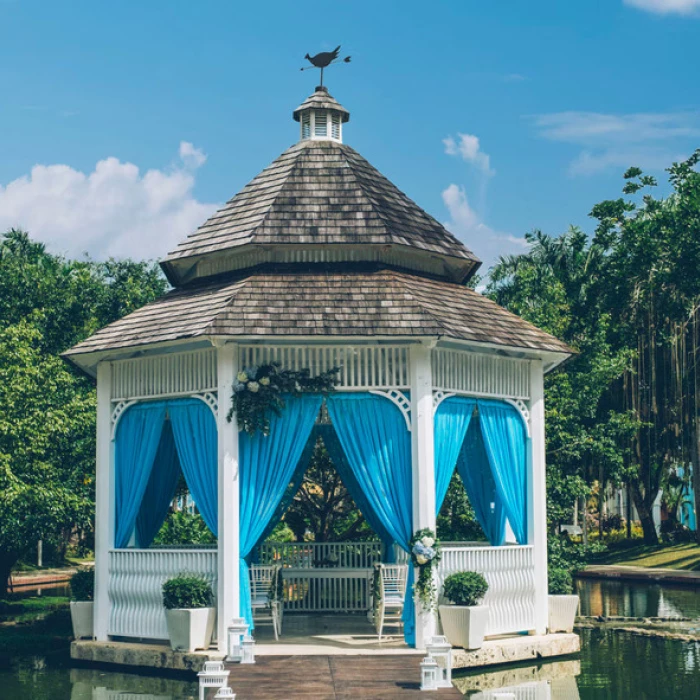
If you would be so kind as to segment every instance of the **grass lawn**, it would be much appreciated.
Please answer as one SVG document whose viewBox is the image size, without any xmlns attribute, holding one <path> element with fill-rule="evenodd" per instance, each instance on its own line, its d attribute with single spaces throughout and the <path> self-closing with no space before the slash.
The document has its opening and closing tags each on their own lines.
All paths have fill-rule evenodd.
<svg viewBox="0 0 700 700">
<path fill-rule="evenodd" d="M 0 600 L 0 656 L 27 653 L 44 653 L 69 649 L 72 632 L 68 597 L 39 596 L 15 600 Z"/>
<path fill-rule="evenodd" d="M 693 543 L 689 543 L 674 545 L 655 545 L 633 544 L 626 543 L 625 546 L 611 545 L 608 551 L 591 557 L 590 563 L 595 564 L 624 565 L 694 571 L 700 571 L 700 545 Z"/>
</svg>

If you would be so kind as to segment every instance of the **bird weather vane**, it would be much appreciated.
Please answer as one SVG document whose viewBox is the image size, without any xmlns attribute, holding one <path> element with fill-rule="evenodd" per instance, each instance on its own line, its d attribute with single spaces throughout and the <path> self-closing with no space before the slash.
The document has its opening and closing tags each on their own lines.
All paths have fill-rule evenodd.
<svg viewBox="0 0 700 700">
<path fill-rule="evenodd" d="M 311 56 L 307 53 L 304 58 L 308 60 L 312 65 L 300 68 L 301 72 L 313 68 L 320 68 L 320 86 L 323 87 L 323 79 L 324 69 L 331 65 L 339 63 L 351 63 L 351 57 L 347 56 L 341 59 L 338 58 L 340 49 L 342 47 L 338 46 L 332 51 L 319 53 L 314 56 Z"/>
</svg>

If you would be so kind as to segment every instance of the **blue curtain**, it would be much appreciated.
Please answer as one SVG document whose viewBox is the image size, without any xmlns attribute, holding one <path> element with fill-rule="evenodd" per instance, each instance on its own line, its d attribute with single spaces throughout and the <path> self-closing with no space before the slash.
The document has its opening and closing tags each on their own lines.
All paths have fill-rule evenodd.
<svg viewBox="0 0 700 700">
<path fill-rule="evenodd" d="M 178 399 L 167 402 L 167 407 L 180 463 L 186 482 L 204 522 L 213 534 L 217 536 L 218 524 L 218 442 L 216 421 L 209 406 L 199 399 Z"/>
<path fill-rule="evenodd" d="M 149 479 L 140 507 L 136 521 L 136 540 L 139 547 L 146 548 L 150 546 L 167 515 L 170 504 L 174 498 L 180 473 L 180 467 L 170 421 L 165 421 Z"/>
<path fill-rule="evenodd" d="M 321 394 L 304 394 L 297 397 L 285 397 L 286 406 L 280 416 L 272 415 L 270 423 L 270 432 L 267 437 L 259 432 L 252 436 L 241 431 L 239 439 L 240 480 L 240 560 L 241 613 L 253 630 L 249 570 L 246 561 L 273 516 L 293 476 L 312 429 L 322 401 Z"/>
<path fill-rule="evenodd" d="M 453 396 L 442 401 L 435 412 L 434 423 L 436 509 L 438 514 L 443 503 L 469 427 L 476 403 L 475 399 L 458 396 Z"/>
<path fill-rule="evenodd" d="M 166 403 L 161 401 L 138 404 L 130 407 L 119 420 L 115 441 L 115 546 L 120 549 L 127 546 L 134 528 L 137 515 L 147 486 L 153 463 L 159 445 L 166 412 Z"/>
<path fill-rule="evenodd" d="M 504 402 L 479 400 L 478 405 L 481 430 L 497 492 L 517 541 L 522 544 L 527 543 L 527 496 L 526 485 L 528 440 L 522 418 L 516 408 Z"/>
<path fill-rule="evenodd" d="M 412 466 L 411 441 L 402 412 L 388 399 L 367 393 L 332 394 L 327 400 L 330 417 L 357 483 L 378 519 L 395 542 L 405 550 L 409 552 L 412 533 Z M 405 640 L 409 644 L 415 646 L 415 611 L 413 603 L 413 567 L 409 565 L 409 572 L 403 616 Z"/>
<path fill-rule="evenodd" d="M 492 545 L 501 546 L 505 540 L 506 515 L 496 491 L 496 486 L 486 452 L 478 418 L 474 419 L 469 426 L 465 440 L 457 462 L 457 468 L 466 490 L 470 503 L 474 509 L 476 517 L 484 532 Z"/>
</svg>

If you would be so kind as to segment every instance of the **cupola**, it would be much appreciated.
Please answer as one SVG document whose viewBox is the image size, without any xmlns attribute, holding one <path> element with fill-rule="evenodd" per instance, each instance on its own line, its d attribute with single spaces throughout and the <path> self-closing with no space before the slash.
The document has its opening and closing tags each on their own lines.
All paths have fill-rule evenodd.
<svg viewBox="0 0 700 700">
<path fill-rule="evenodd" d="M 329 94 L 327 88 L 323 86 L 318 86 L 313 94 L 304 101 L 293 113 L 294 120 L 300 123 L 300 140 L 329 140 L 342 143 L 342 125 L 349 121 L 350 113 Z"/>
</svg>

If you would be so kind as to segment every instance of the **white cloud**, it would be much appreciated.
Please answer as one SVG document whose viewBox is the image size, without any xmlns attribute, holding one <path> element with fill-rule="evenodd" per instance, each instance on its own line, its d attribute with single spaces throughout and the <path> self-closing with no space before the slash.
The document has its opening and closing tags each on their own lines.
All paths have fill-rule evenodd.
<svg viewBox="0 0 700 700">
<path fill-rule="evenodd" d="M 500 256 L 524 251 L 527 245 L 524 239 L 504 233 L 499 233 L 484 223 L 469 202 L 464 188 L 455 184 L 450 184 L 442 193 L 442 198 L 451 218 L 444 225 L 483 261 L 482 274 L 486 272 L 497 260 Z"/>
<path fill-rule="evenodd" d="M 0 231 L 15 227 L 25 229 L 36 239 L 45 243 L 50 250 L 77 257 L 85 252 L 96 258 L 119 257 L 148 258 L 161 257 L 205 220 L 215 209 L 217 205 L 199 202 L 193 195 L 196 169 L 206 161 L 205 154 L 188 142 L 181 142 L 179 149 L 179 162 L 163 170 L 154 169 L 141 173 L 138 166 L 110 157 L 98 162 L 93 171 L 87 174 L 66 165 L 35 165 L 29 174 L 0 187 Z"/>
<path fill-rule="evenodd" d="M 624 169 L 632 165 L 650 169 L 663 169 L 692 149 L 691 141 L 700 137 L 700 112 L 636 113 L 621 115 L 580 111 L 570 111 L 535 116 L 533 121 L 540 137 L 581 147 L 581 151 L 569 166 L 569 175 L 588 175 L 610 168 Z"/>
<path fill-rule="evenodd" d="M 700 0 L 623 0 L 624 4 L 643 10 L 659 14 L 669 14 L 692 15 L 697 13 L 700 8 Z"/>
<path fill-rule="evenodd" d="M 481 150 L 479 138 L 474 135 L 458 133 L 458 140 L 456 141 L 451 135 L 442 140 L 445 147 L 445 153 L 452 156 L 459 156 L 466 162 L 472 163 L 476 167 L 486 176 L 491 178 L 496 172 L 490 168 L 490 156 Z"/>
</svg>

